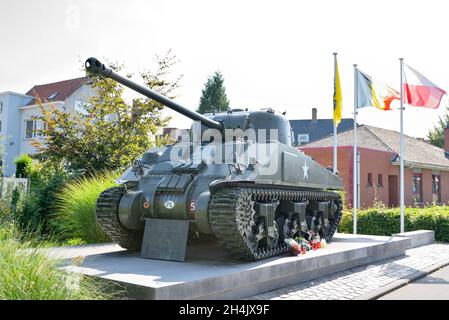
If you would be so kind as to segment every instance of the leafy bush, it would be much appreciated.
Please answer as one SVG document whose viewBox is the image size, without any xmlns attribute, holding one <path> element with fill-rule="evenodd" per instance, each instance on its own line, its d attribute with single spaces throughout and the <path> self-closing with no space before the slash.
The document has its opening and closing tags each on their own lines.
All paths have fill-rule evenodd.
<svg viewBox="0 0 449 320">
<path fill-rule="evenodd" d="M 31 240 L 24 242 L 19 241 L 15 229 L 11 226 L 4 225 L 0 227 L 0 268 L 1 272 L 0 283 L 0 300 L 9 299 L 25 299 L 29 300 L 42 299 L 48 299 L 52 300 L 67 299 L 75 300 L 82 299 L 104 299 L 110 297 L 103 291 L 98 289 L 99 284 L 90 279 L 86 278 L 74 273 L 66 272 L 58 268 L 62 262 L 50 258 L 42 252 L 43 245 Z"/>
<path fill-rule="evenodd" d="M 103 174 L 97 175 L 93 177 L 77 179 L 66 184 L 56 196 L 57 205 L 55 214 L 52 218 L 52 222 L 60 232 L 63 238 L 68 239 L 78 239 L 76 242 L 84 241 L 88 243 L 105 242 L 110 240 L 95 221 L 95 209 L 96 201 L 101 192 L 110 187 L 115 185 L 114 180 L 118 175 L 113 172 Z"/>
<path fill-rule="evenodd" d="M 56 168 L 44 166 L 40 166 L 31 172 L 31 188 L 30 192 L 25 198 L 22 204 L 17 206 L 17 207 L 12 213 L 17 226 L 23 231 L 29 231 L 34 232 L 38 231 L 42 234 L 49 234 L 53 233 L 52 227 L 49 223 L 49 216 L 54 210 L 55 197 L 60 188 L 62 187 L 67 178 L 66 174 Z"/>
<path fill-rule="evenodd" d="M 27 154 L 23 154 L 15 158 L 13 162 L 16 166 L 16 175 L 15 173 L 16 178 L 18 178 L 25 177 L 29 172 L 30 168 L 32 164 L 32 160 Z"/>
<path fill-rule="evenodd" d="M 449 206 L 433 206 L 422 208 L 405 208 L 405 231 L 423 230 L 435 230 L 435 237 L 437 241 L 449 242 Z M 389 235 L 400 232 L 400 208 L 380 209 L 369 208 L 371 209 L 357 210 L 357 232 L 361 234 L 378 235 Z M 339 232 L 349 233 L 353 233 L 353 215 L 352 211 L 345 211 L 341 220 L 339 228 Z"/>
</svg>

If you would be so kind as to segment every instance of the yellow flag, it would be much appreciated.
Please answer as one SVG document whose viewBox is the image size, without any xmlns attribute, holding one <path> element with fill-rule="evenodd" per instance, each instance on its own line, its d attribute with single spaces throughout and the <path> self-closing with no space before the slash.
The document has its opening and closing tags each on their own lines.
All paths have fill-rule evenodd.
<svg viewBox="0 0 449 320">
<path fill-rule="evenodd" d="M 342 112 L 342 98 L 340 81 L 337 61 L 335 56 L 335 65 L 334 86 L 333 107 L 334 114 L 333 112 L 333 121 L 335 126 L 338 127 L 339 123 L 341 122 Z"/>
</svg>

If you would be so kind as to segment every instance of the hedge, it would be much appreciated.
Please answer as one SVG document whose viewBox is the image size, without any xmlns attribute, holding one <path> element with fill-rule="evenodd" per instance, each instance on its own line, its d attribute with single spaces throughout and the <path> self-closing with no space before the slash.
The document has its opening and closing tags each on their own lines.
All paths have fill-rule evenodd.
<svg viewBox="0 0 449 320">
<path fill-rule="evenodd" d="M 435 230 L 435 237 L 437 241 L 449 242 L 449 206 L 434 206 L 422 208 L 405 208 L 405 231 L 424 230 Z M 384 235 L 389 236 L 400 231 L 400 212 L 399 208 L 379 209 L 372 208 L 357 211 L 357 233 L 361 234 L 376 235 Z M 353 233 L 353 211 L 345 210 L 338 230 L 339 232 L 348 233 Z"/>
</svg>

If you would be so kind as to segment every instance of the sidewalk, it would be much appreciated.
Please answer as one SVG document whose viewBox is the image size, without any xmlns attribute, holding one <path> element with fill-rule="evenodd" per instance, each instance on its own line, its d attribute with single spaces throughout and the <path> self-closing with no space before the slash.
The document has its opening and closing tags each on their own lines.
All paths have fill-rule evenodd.
<svg viewBox="0 0 449 320">
<path fill-rule="evenodd" d="M 416 280 L 409 284 L 395 290 L 379 298 L 379 300 L 449 300 L 449 266 L 446 266 L 426 276 Z"/>
<path fill-rule="evenodd" d="M 340 272 L 330 276 L 304 283 L 287 287 L 273 291 L 248 297 L 246 300 L 330 300 L 374 299 L 417 278 L 421 277 L 441 267 L 449 264 L 449 244 L 433 244 L 407 250 L 405 256 L 398 258 L 385 260 L 371 265 L 359 267 Z"/>
</svg>

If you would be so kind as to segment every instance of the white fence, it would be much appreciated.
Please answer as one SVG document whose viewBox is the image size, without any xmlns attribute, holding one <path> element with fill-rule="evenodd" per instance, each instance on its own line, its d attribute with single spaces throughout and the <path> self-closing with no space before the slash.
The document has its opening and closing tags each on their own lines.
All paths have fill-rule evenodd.
<svg viewBox="0 0 449 320">
<path fill-rule="evenodd" d="M 25 178 L 20 178 L 4 177 L 1 181 L 0 185 L 1 191 L 1 196 L 2 200 L 10 200 L 12 199 L 12 195 L 15 189 L 17 189 L 19 193 L 23 195 L 27 193 L 29 190 L 29 179 Z"/>
</svg>

